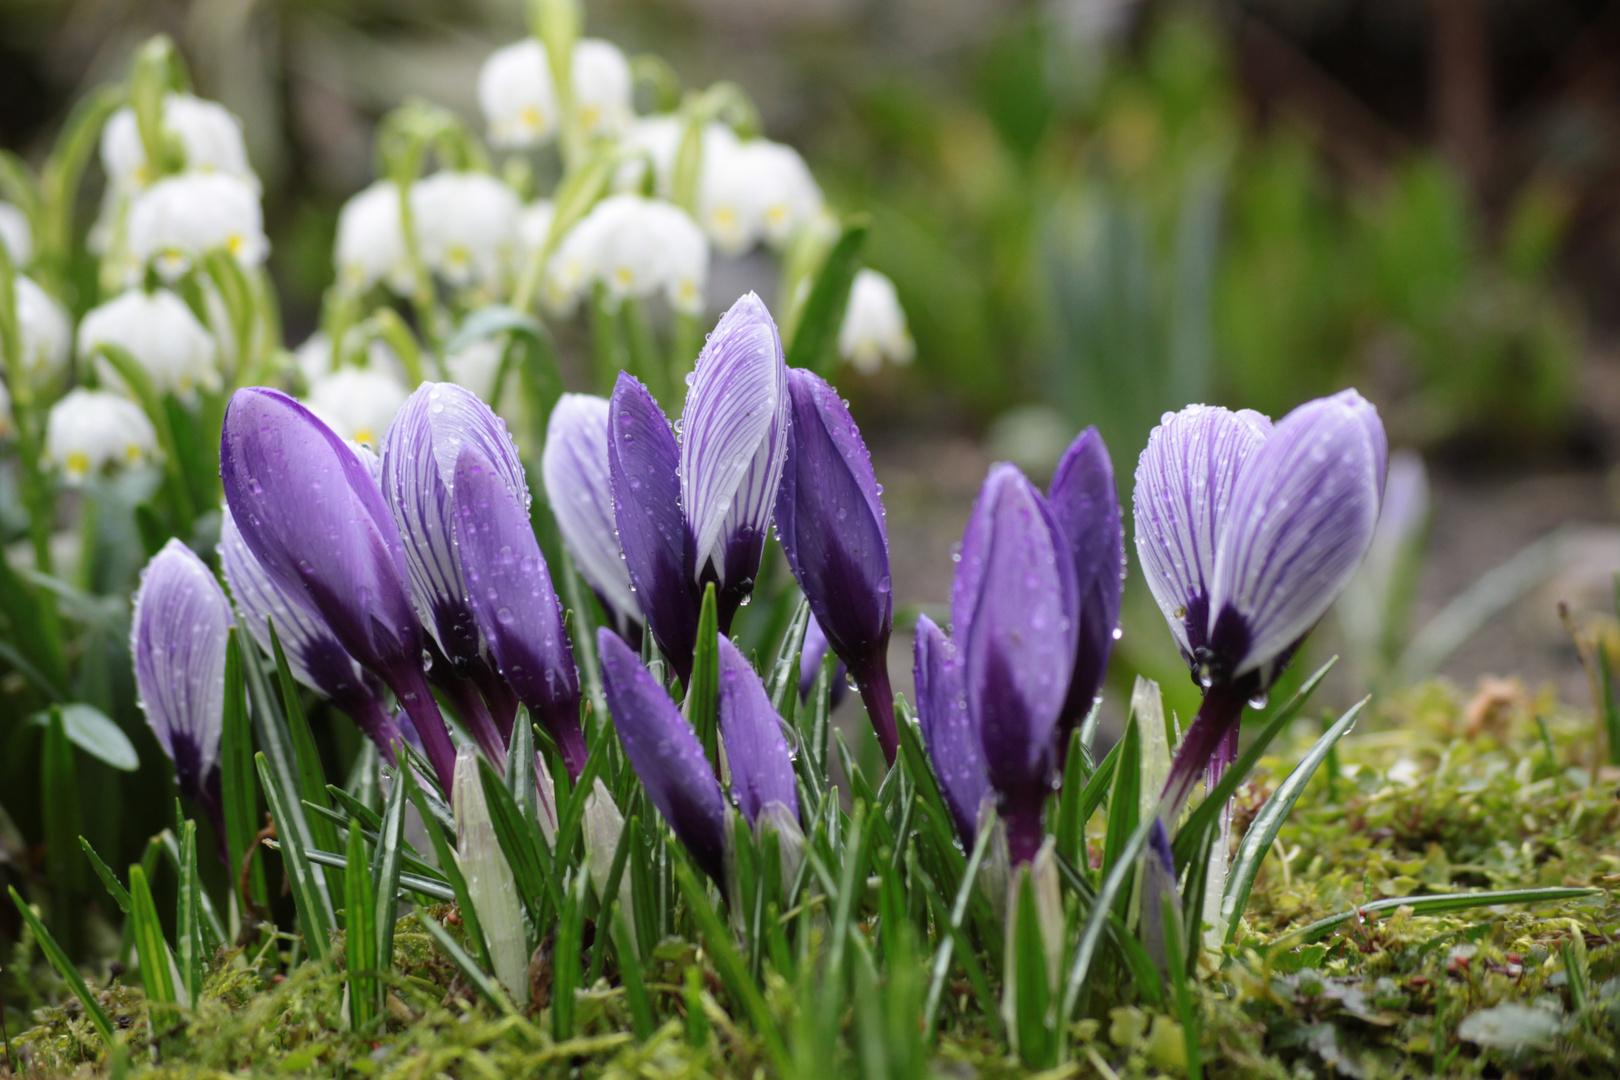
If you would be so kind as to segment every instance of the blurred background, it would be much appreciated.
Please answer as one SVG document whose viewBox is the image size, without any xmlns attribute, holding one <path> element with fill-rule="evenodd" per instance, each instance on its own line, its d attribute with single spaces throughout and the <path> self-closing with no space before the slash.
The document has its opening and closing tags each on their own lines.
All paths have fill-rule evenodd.
<svg viewBox="0 0 1620 1080">
<path fill-rule="evenodd" d="M 1125 494 L 1136 456 L 1160 413 L 1200 399 L 1279 415 L 1304 399 L 1353 384 L 1379 404 L 1395 444 L 1422 452 L 1429 468 L 1427 553 L 1401 627 L 1380 627 L 1389 663 L 1441 613 L 1453 620 L 1424 656 L 1469 689 L 1486 673 L 1511 673 L 1585 705 L 1586 683 L 1554 604 L 1566 598 L 1578 620 L 1613 611 L 1610 574 L 1620 563 L 1613 462 L 1620 459 L 1620 185 L 1620 5 L 1602 0 L 1228 0 L 1196 3 L 1080 0 L 590 0 L 586 28 L 634 53 L 656 49 L 690 86 L 734 79 L 758 104 L 767 133 L 802 150 L 836 207 L 870 212 L 869 263 L 894 278 L 918 347 L 914 365 L 838 377 L 873 445 L 888 504 L 901 602 L 936 604 L 948 597 L 952 549 L 989 460 L 1010 457 L 1038 475 L 1082 425 L 1096 424 L 1108 440 Z M 519 0 L 6 0 L 0 8 L 0 142 L 33 159 L 44 153 L 72 103 L 97 84 L 122 77 L 132 47 L 156 31 L 174 36 L 202 95 L 220 100 L 243 119 L 253 166 L 264 180 L 271 259 L 292 344 L 312 329 L 330 268 L 335 216 L 344 199 L 373 179 L 372 129 L 384 111 L 413 96 L 444 104 L 481 129 L 473 94 L 479 66 L 491 51 L 525 33 Z M 1185 716 L 1195 695 L 1142 588 L 1133 589 L 1121 668 L 1156 671 Z M 1332 630 L 1312 644 L 1320 655 L 1336 646 Z"/>
</svg>

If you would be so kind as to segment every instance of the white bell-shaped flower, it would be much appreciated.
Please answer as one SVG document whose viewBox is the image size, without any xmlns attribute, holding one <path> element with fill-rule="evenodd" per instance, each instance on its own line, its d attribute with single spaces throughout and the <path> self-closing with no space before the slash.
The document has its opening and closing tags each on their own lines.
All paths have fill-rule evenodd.
<svg viewBox="0 0 1620 1080">
<path fill-rule="evenodd" d="M 855 275 L 838 339 L 839 354 L 863 374 L 873 374 L 885 359 L 896 364 L 907 364 L 914 358 L 915 346 L 892 280 L 878 271 L 864 268 Z"/>
<path fill-rule="evenodd" d="M 189 403 L 195 400 L 199 390 L 217 391 L 222 387 L 215 339 L 178 295 L 163 288 L 147 293 L 137 287 L 88 312 L 78 328 L 78 355 L 88 358 L 102 343 L 116 346 L 128 352 L 139 363 L 159 393 L 170 393 Z M 97 364 L 102 382 L 112 389 L 125 390 L 115 368 L 103 358 Z"/>
<path fill-rule="evenodd" d="M 701 312 L 709 262 L 708 241 L 692 219 L 673 204 L 632 194 L 619 194 L 601 201 L 564 237 L 548 266 L 546 301 L 560 312 L 570 310 L 588 286 L 601 281 L 613 301 L 663 294 L 674 309 L 693 314 Z"/>
<path fill-rule="evenodd" d="M 631 99 L 633 83 L 631 68 L 623 52 L 615 45 L 605 40 L 586 38 L 576 42 L 572 58 L 572 80 L 574 88 L 574 110 L 581 129 L 588 136 L 617 136 L 629 126 L 633 118 Z"/>
<path fill-rule="evenodd" d="M 370 185 L 349 199 L 339 213 L 334 257 L 336 273 L 340 284 L 356 291 L 362 291 L 382 282 L 396 293 L 409 294 L 413 286 L 412 268 L 404 236 L 398 187 L 393 181 L 383 180 Z"/>
<path fill-rule="evenodd" d="M 234 175 L 215 173 L 183 173 L 161 180 L 134 198 L 129 209 L 127 241 L 134 264 L 132 277 L 138 280 L 140 269 L 152 263 L 164 279 L 172 281 L 183 275 L 197 257 L 214 250 L 225 250 L 246 268 L 262 264 L 270 247 L 264 231 L 257 189 Z"/>
<path fill-rule="evenodd" d="M 499 288 L 506 281 L 518 251 L 521 203 L 514 191 L 494 176 L 482 172 L 440 171 L 414 184 L 409 195 L 420 256 L 430 269 L 453 287 Z"/>
<path fill-rule="evenodd" d="M 186 94 L 169 93 L 163 101 L 163 126 L 178 137 L 185 171 L 203 173 L 216 172 L 234 176 L 258 190 L 259 182 L 248 162 L 240 121 L 222 105 Z M 112 187 L 125 193 L 146 187 L 156 179 L 151 170 L 133 109 L 127 106 L 114 113 L 102 131 L 101 160 Z"/>
<path fill-rule="evenodd" d="M 107 468 L 132 466 L 158 457 L 156 433 L 151 422 L 139 406 L 120 394 L 76 387 L 51 407 L 47 422 L 45 451 L 47 460 L 61 469 L 66 483 L 77 486 L 90 476 Z"/>
<path fill-rule="evenodd" d="M 674 113 L 634 118 L 618 141 L 622 160 L 614 176 L 614 189 L 620 191 L 635 191 L 641 189 L 649 164 L 653 171 L 655 191 L 663 197 L 669 197 L 673 167 L 685 129 L 685 121 Z M 710 125 L 725 134 L 730 135 L 730 129 L 717 123 Z"/>
<path fill-rule="evenodd" d="M 342 367 L 312 383 L 303 403 L 341 437 L 378 448 L 395 414 L 408 398 L 409 392 L 403 381 L 378 368 Z"/>
<path fill-rule="evenodd" d="M 801 157 L 790 147 L 761 138 L 743 142 L 724 137 L 728 129 L 716 125 L 706 131 L 700 191 L 700 219 L 709 236 L 723 253 L 740 254 L 762 239 L 776 246 L 784 243 L 802 226 L 813 221 L 823 209 L 822 194 Z"/>
<path fill-rule="evenodd" d="M 0 201 L 0 244 L 4 245 L 15 268 L 25 268 L 31 259 L 33 250 L 31 226 L 27 217 L 21 209 L 11 203 Z"/>
<path fill-rule="evenodd" d="M 295 362 L 306 386 L 311 386 L 334 372 L 331 338 L 324 331 L 315 331 L 294 352 Z M 366 367 L 385 373 L 402 386 L 406 383 L 405 368 L 398 356 L 384 340 L 374 337 L 366 343 L 365 358 Z"/>
<path fill-rule="evenodd" d="M 517 149 L 538 146 L 549 140 L 555 133 L 559 111 L 551 69 L 543 44 L 532 38 L 527 38 L 495 51 L 485 62 L 478 76 L 477 96 L 488 127 L 487 133 L 490 144 L 496 147 Z"/>
<path fill-rule="evenodd" d="M 15 306 L 25 370 L 38 382 L 49 382 L 64 370 L 68 361 L 72 342 L 72 330 L 68 313 L 56 300 L 30 278 L 19 274 L 15 279 Z"/>
</svg>

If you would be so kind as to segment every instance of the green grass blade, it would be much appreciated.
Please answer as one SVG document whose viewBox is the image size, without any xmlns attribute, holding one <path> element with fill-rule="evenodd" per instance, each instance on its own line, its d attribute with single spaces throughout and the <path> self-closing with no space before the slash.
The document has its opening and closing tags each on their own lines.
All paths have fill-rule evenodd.
<svg viewBox="0 0 1620 1080">
<path fill-rule="evenodd" d="M 1247 830 L 1235 856 L 1221 903 L 1219 927 L 1225 940 L 1231 941 L 1259 870 L 1285 820 L 1318 768 L 1341 738 L 1348 732 L 1371 698 L 1361 700 L 1344 714 L 1316 743 L 1284 781 L 1266 801 Z"/>
<path fill-rule="evenodd" d="M 80 795 L 73 747 L 67 736 L 60 706 L 52 705 L 44 741 L 42 771 L 43 810 L 47 848 L 46 863 L 52 889 L 52 916 L 71 956 L 78 954 L 83 940 L 82 879 L 82 862 L 73 855 L 75 840 L 82 830 L 80 819 Z"/>
<path fill-rule="evenodd" d="M 1013 968 L 1011 983 L 1015 986 L 1014 1015 L 1014 1033 L 1020 1058 L 1031 1069 L 1044 1069 L 1054 1064 L 1055 1034 L 1047 1022 L 1052 988 L 1047 978 L 1045 951 L 1034 895 L 1034 886 L 1027 864 L 1015 870 L 1018 885 L 1013 951 L 1009 958 Z"/>
<path fill-rule="evenodd" d="M 298 685 L 291 672 L 272 619 L 269 623 L 273 657 L 276 666 L 283 713 L 296 761 L 302 798 L 324 809 L 331 809 L 326 790 L 326 782 L 316 745 L 301 703 Z M 339 845 L 337 830 L 319 814 L 305 817 L 308 830 L 307 835 L 310 846 L 323 850 L 336 851 Z M 329 895 L 341 895 L 344 888 L 342 873 L 334 871 L 325 875 Z"/>
<path fill-rule="evenodd" d="M 1370 902 L 1315 922 L 1281 936 L 1266 947 L 1269 955 L 1276 955 L 1289 949 L 1314 942 L 1356 917 L 1409 906 L 1416 915 L 1448 914 L 1481 907 L 1557 902 L 1601 895 L 1601 889 L 1576 887 L 1548 887 L 1481 892 L 1395 897 Z"/>
<path fill-rule="evenodd" d="M 441 925 L 425 910 L 416 907 L 415 912 L 418 923 L 474 989 L 492 1005 L 505 1014 L 516 1014 L 513 1005 L 496 981 L 488 975 L 479 966 Z"/>
<path fill-rule="evenodd" d="M 446 831 L 425 809 L 423 795 L 415 780 L 414 770 L 402 769 L 399 775 L 422 816 L 425 830 L 428 834 L 440 869 L 450 883 L 452 896 L 460 911 L 466 936 L 473 946 L 482 970 L 493 970 L 493 965 L 481 926 L 463 875 Z"/>
<path fill-rule="evenodd" d="M 280 784 L 272 774 L 265 754 L 261 752 L 254 757 L 261 783 L 278 829 L 283 864 L 307 950 L 313 959 L 322 960 L 328 955 L 329 939 L 333 925 L 329 908 L 325 904 L 316 879 L 319 874 L 306 855 L 307 850 L 292 821 L 292 809 Z"/>
<path fill-rule="evenodd" d="M 589 876 L 583 864 L 576 868 L 574 880 L 568 892 L 559 922 L 554 954 L 552 1008 L 553 1038 L 560 1043 L 573 1038 L 576 996 L 581 980 L 580 950 L 589 883 Z"/>
<path fill-rule="evenodd" d="M 826 257 L 793 328 L 786 352 L 787 366 L 806 368 L 828 375 L 836 355 L 835 346 L 854 279 L 862 264 L 868 229 L 867 221 L 863 217 L 850 220 Z"/>
<path fill-rule="evenodd" d="M 8 891 L 16 908 L 34 935 L 42 952 L 51 966 L 64 981 L 85 1010 L 86 1014 L 109 1050 L 117 1044 L 112 1023 L 95 996 L 91 993 L 80 974 L 61 947 L 30 907 L 25 903 L 14 887 L 8 886 Z"/>
<path fill-rule="evenodd" d="M 173 978 L 174 968 L 173 958 L 163 934 L 161 924 L 144 869 L 138 864 L 133 864 L 129 873 L 133 932 L 140 958 L 139 973 L 146 996 L 154 1012 L 153 1031 L 174 1021 L 174 1004 L 179 1000 Z"/>
<path fill-rule="evenodd" d="M 222 765 L 222 794 L 231 885 L 234 890 L 245 857 L 251 856 L 249 890 L 254 901 L 263 906 L 268 902 L 261 857 L 253 844 L 256 828 L 257 789 L 253 761 L 252 735 L 248 714 L 241 639 L 237 628 L 232 628 L 228 637 L 221 753 Z"/>
<path fill-rule="evenodd" d="M 122 912 L 127 916 L 130 911 L 131 900 L 127 889 L 117 880 L 115 875 L 94 850 L 88 840 L 80 835 L 79 843 L 99 878 Z"/>
<path fill-rule="evenodd" d="M 377 844 L 376 857 L 373 864 L 373 899 L 375 910 L 371 919 L 376 939 L 374 953 L 375 966 L 385 973 L 392 965 L 397 898 L 402 878 L 406 790 L 403 780 L 397 772 L 384 809 L 383 826 Z"/>
<path fill-rule="evenodd" d="M 1183 1032 L 1188 1080 L 1201 1080 L 1202 1072 L 1200 1037 L 1200 1015 L 1190 984 L 1188 949 L 1185 943 L 1186 933 L 1176 908 L 1174 895 L 1167 892 L 1162 899 L 1163 936 L 1172 997 Z"/>
<path fill-rule="evenodd" d="M 705 586 L 698 626 L 691 682 L 686 699 L 687 719 L 694 729 L 716 776 L 720 775 L 718 744 L 718 709 L 719 675 L 717 603 L 715 585 L 711 582 Z"/>
<path fill-rule="evenodd" d="M 802 646 L 810 615 L 809 601 L 801 598 L 787 626 L 770 669 L 766 685 L 773 708 L 779 716 L 790 716 L 788 711 L 795 704 L 800 680 L 800 665 Z"/>
<path fill-rule="evenodd" d="M 1132 834 L 1136 830 L 1141 811 L 1141 724 L 1134 713 L 1128 721 L 1121 741 L 1120 756 L 1114 771 L 1114 780 L 1108 800 L 1107 822 L 1101 868 L 1104 875 L 1108 874 L 1118 863 Z"/>
<path fill-rule="evenodd" d="M 179 889 L 177 901 L 177 926 L 178 964 L 186 1001 L 194 1005 L 200 998 L 204 967 L 202 920 L 200 901 L 201 887 L 198 874 L 196 844 L 196 822 L 189 819 L 182 821 L 179 842 Z"/>
<path fill-rule="evenodd" d="M 563 903 L 550 856 L 540 835 L 537 821 L 523 819 L 504 783 L 486 760 L 478 760 L 479 774 L 498 843 L 508 862 L 534 926 L 541 927 L 549 925 L 547 914 L 561 912 Z"/>
<path fill-rule="evenodd" d="M 1078 1004 L 1094 959 L 1097 945 L 1107 925 L 1107 919 L 1116 901 L 1123 893 L 1125 885 L 1157 819 L 1151 818 L 1140 823 L 1122 849 L 1119 857 L 1107 874 L 1098 890 L 1075 950 L 1064 989 L 1059 1017 L 1059 1031 L 1065 1032 Z"/>
<path fill-rule="evenodd" d="M 365 842 L 359 829 L 350 829 L 348 837 L 344 876 L 346 958 L 348 983 L 348 999 L 351 1028 L 356 1031 L 366 1031 L 378 1013 L 378 966 L 376 914 L 377 905 L 372 872 Z"/>
</svg>

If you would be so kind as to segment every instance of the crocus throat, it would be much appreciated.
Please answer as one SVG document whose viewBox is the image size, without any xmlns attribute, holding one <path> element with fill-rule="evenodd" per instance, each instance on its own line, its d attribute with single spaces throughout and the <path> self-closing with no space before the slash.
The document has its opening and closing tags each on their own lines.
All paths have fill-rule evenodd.
<svg viewBox="0 0 1620 1080">
<path fill-rule="evenodd" d="M 455 749 L 425 674 L 418 668 L 402 665 L 383 674 L 421 739 L 424 751 L 444 792 L 453 791 Z"/>
</svg>

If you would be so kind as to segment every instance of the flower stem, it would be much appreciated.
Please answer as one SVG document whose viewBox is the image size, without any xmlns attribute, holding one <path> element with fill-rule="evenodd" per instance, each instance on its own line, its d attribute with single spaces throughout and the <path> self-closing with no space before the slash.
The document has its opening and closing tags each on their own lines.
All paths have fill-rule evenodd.
<svg viewBox="0 0 1620 1080">
<path fill-rule="evenodd" d="M 441 713 L 423 672 L 416 668 L 405 667 L 392 673 L 389 684 L 421 738 L 425 755 L 432 766 L 443 791 L 447 795 L 453 791 L 455 750 Z"/>
<path fill-rule="evenodd" d="M 1039 850 L 1044 838 L 1044 829 L 1042 820 L 1043 802 L 1041 798 L 1020 798 L 1016 802 L 1004 795 L 999 813 L 1006 829 L 1010 865 L 1014 868 L 1032 862 Z"/>
<path fill-rule="evenodd" d="M 1208 689 L 1196 718 L 1188 730 L 1174 758 L 1161 796 L 1160 815 L 1166 822 L 1176 823 L 1194 787 L 1222 747 L 1228 745 L 1229 736 L 1234 738 L 1247 696 L 1244 688 L 1227 683 L 1218 683 Z"/>
<path fill-rule="evenodd" d="M 898 743 L 894 707 L 894 698 L 886 663 L 881 659 L 856 676 L 857 685 L 887 765 L 892 767 L 896 760 Z"/>
</svg>

